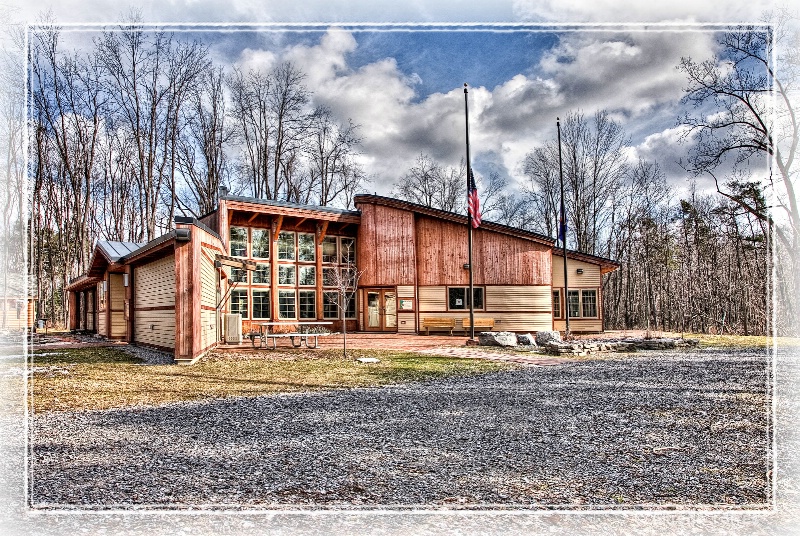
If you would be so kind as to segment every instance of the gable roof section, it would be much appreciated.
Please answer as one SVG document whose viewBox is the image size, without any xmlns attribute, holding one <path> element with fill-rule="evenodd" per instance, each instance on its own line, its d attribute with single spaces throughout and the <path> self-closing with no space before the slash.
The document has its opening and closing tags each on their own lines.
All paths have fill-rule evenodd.
<svg viewBox="0 0 800 536">
<path fill-rule="evenodd" d="M 143 243 L 120 241 L 98 241 L 97 246 L 108 260 L 115 263 L 120 261 L 124 257 L 147 244 Z"/>
<path fill-rule="evenodd" d="M 367 194 L 354 196 L 354 203 L 367 203 L 385 206 L 409 211 L 439 219 L 464 225 L 468 225 L 468 216 L 437 209 L 410 202 L 388 197 Z M 551 247 L 555 244 L 555 240 L 544 235 L 489 221 L 483 220 L 479 228 L 537 242 Z"/>
<path fill-rule="evenodd" d="M 601 274 L 605 274 L 616 270 L 622 265 L 618 262 L 602 257 L 590 254 L 567 249 L 567 258 L 600 265 Z M 559 249 L 553 248 L 553 254 L 563 258 L 563 249 Z"/>
<path fill-rule="evenodd" d="M 226 200 L 229 210 L 254 211 L 259 211 L 259 206 L 269 207 L 270 214 L 343 222 L 360 224 L 360 212 L 324 206 L 306 205 L 283 201 L 235 196 L 220 196 L 220 199 Z"/>
</svg>

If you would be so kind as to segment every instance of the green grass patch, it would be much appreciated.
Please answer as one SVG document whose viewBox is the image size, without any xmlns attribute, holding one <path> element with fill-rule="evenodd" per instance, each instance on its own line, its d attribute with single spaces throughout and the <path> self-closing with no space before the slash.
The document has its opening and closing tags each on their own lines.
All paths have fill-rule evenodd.
<svg viewBox="0 0 800 536">
<path fill-rule="evenodd" d="M 711 348 L 757 349 L 764 349 L 772 346 L 774 341 L 773 337 L 763 336 L 725 335 L 703 334 L 687 334 L 683 337 L 698 339 L 700 347 Z M 792 337 L 777 337 L 777 344 L 780 346 L 790 346 L 795 347 L 800 345 L 800 339 Z"/>
<path fill-rule="evenodd" d="M 346 360 L 337 350 L 279 350 L 233 355 L 225 353 L 213 354 L 193 365 L 141 365 L 137 359 L 116 348 L 85 348 L 70 350 L 55 350 L 57 355 L 32 355 L 34 371 L 30 378 L 31 401 L 34 411 L 92 410 L 206 399 L 375 386 L 433 379 L 448 376 L 470 375 L 506 369 L 512 365 L 479 360 L 429 356 L 399 351 L 377 350 L 352 350 Z M 366 364 L 354 361 L 358 357 L 377 357 L 381 362 Z"/>
</svg>

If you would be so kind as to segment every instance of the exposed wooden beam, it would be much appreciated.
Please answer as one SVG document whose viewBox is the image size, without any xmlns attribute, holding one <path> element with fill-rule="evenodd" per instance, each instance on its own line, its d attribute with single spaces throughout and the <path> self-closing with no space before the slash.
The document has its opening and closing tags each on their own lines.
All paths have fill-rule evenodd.
<svg viewBox="0 0 800 536">
<path fill-rule="evenodd" d="M 275 241 L 277 240 L 277 236 L 280 232 L 282 228 L 283 222 L 283 215 L 279 215 L 272 220 L 272 240 Z"/>
<path fill-rule="evenodd" d="M 296 230 L 300 229 L 300 226 L 308 219 L 307 217 L 303 217 L 295 224 L 295 228 Z"/>
<path fill-rule="evenodd" d="M 316 228 L 316 232 L 317 244 L 321 244 L 326 236 L 329 223 L 328 221 L 324 221 L 321 223 L 317 223 Z"/>
<path fill-rule="evenodd" d="M 256 212 L 248 219 L 248 224 L 253 222 L 260 214 Z"/>
<path fill-rule="evenodd" d="M 228 209 L 228 226 L 230 227 L 232 222 L 234 211 L 230 209 Z"/>
</svg>

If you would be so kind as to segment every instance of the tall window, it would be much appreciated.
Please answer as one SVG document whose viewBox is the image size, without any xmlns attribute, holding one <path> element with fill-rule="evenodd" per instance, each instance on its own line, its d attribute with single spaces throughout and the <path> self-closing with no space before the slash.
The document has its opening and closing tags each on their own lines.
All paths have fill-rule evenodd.
<svg viewBox="0 0 800 536">
<path fill-rule="evenodd" d="M 297 319 L 296 310 L 296 294 L 294 290 L 278 290 L 279 306 L 279 319 Z"/>
<path fill-rule="evenodd" d="M 230 227 L 230 252 L 231 256 L 246 257 L 247 255 L 247 229 L 242 227 Z"/>
<path fill-rule="evenodd" d="M 585 289 L 581 291 L 582 311 L 584 317 L 597 317 L 597 291 Z"/>
<path fill-rule="evenodd" d="M 315 236 L 312 234 L 302 234 L 298 234 L 298 261 L 315 262 L 316 258 Z"/>
<path fill-rule="evenodd" d="M 247 290 L 234 290 L 231 292 L 230 307 L 231 314 L 241 314 L 243 319 L 248 319 L 248 294 Z"/>
<path fill-rule="evenodd" d="M 231 271 L 230 276 L 232 282 L 241 283 L 248 283 L 247 270 L 241 268 L 231 267 Z"/>
<path fill-rule="evenodd" d="M 270 312 L 270 300 L 269 298 L 270 294 L 269 290 L 252 290 L 253 312 L 253 319 L 268 319 L 271 317 Z"/>
<path fill-rule="evenodd" d="M 256 270 L 252 273 L 252 284 L 270 284 L 270 264 L 257 264 Z"/>
<path fill-rule="evenodd" d="M 323 267 L 323 286 L 329 287 L 333 287 L 337 286 L 337 272 L 338 268 L 327 267 Z"/>
<path fill-rule="evenodd" d="M 278 265 L 278 285 L 294 285 L 295 283 L 296 267 L 293 265 Z"/>
<path fill-rule="evenodd" d="M 560 295 L 561 297 L 560 291 L 556 290 L 552 291 L 553 315 L 554 318 L 561 318 L 561 300 Z"/>
<path fill-rule="evenodd" d="M 577 290 L 568 290 L 568 305 L 569 317 L 571 318 L 580 316 L 580 306 L 579 302 L 580 296 L 580 292 Z"/>
<path fill-rule="evenodd" d="M 340 262 L 343 264 L 348 263 L 355 264 L 356 260 L 355 247 L 355 239 L 342 237 L 340 240 L 341 242 L 341 247 L 340 254 L 341 252 Z"/>
<path fill-rule="evenodd" d="M 251 234 L 252 236 L 252 258 L 261 258 L 265 259 L 269 258 L 270 244 L 269 231 L 265 229 L 253 229 Z"/>
<path fill-rule="evenodd" d="M 305 266 L 301 265 L 299 268 L 299 275 L 298 284 L 302 286 L 316 286 L 316 270 L 315 266 Z"/>
<path fill-rule="evenodd" d="M 451 310 L 462 310 L 470 308 L 469 295 L 469 287 L 448 287 L 448 308 Z M 474 309 L 484 309 L 484 291 L 483 287 L 473 287 L 474 305 Z"/>
<path fill-rule="evenodd" d="M 322 259 L 324 263 L 337 263 L 337 238 L 334 236 L 328 236 L 323 239 L 322 248 Z"/>
<path fill-rule="evenodd" d="M 316 319 L 316 291 L 299 291 L 299 319 Z"/>
<path fill-rule="evenodd" d="M 336 292 L 323 292 L 323 317 L 326 319 L 335 319 L 339 318 L 339 312 L 338 308 L 336 304 L 337 294 Z"/>
<path fill-rule="evenodd" d="M 278 242 L 277 246 L 278 250 L 278 260 L 295 260 L 295 234 L 292 232 L 280 232 L 278 238 Z"/>
</svg>

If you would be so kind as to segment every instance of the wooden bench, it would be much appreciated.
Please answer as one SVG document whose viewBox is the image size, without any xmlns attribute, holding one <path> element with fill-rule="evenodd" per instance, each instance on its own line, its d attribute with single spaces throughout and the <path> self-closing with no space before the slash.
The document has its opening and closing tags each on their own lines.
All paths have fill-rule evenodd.
<svg viewBox="0 0 800 536">
<path fill-rule="evenodd" d="M 451 336 L 455 325 L 455 318 L 436 318 L 423 318 L 422 320 L 421 327 L 425 329 L 426 335 L 430 335 L 430 330 L 439 331 L 448 331 Z"/>
<path fill-rule="evenodd" d="M 494 324 L 494 318 L 474 318 L 474 326 L 476 330 L 485 331 L 492 331 Z M 469 331 L 471 326 L 470 323 L 470 319 L 467 317 L 462 320 L 462 324 L 464 331 Z"/>
</svg>

